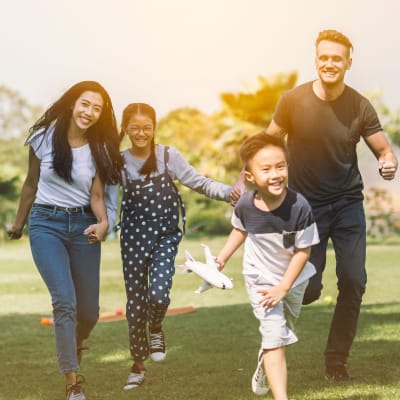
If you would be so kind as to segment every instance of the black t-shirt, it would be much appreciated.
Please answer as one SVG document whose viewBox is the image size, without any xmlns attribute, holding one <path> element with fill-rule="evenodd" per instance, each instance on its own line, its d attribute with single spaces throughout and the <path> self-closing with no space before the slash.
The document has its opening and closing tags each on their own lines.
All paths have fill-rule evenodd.
<svg viewBox="0 0 400 400">
<path fill-rule="evenodd" d="M 358 168 L 356 146 L 361 137 L 367 137 L 382 130 L 377 114 L 370 102 L 356 91 L 347 86 L 341 96 L 333 101 L 323 101 L 316 96 L 312 88 L 312 82 L 308 82 L 284 93 L 277 105 L 274 116 L 274 121 L 285 130 L 288 136 L 289 162 L 289 186 L 303 194 L 313 206 L 327 204 L 340 198 L 345 197 L 363 198 L 362 192 L 363 186 L 361 175 Z"/>
</svg>

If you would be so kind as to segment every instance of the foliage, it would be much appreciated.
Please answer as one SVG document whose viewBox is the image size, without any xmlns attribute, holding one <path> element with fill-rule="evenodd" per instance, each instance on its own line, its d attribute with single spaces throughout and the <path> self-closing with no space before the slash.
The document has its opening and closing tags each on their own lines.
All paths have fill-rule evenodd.
<svg viewBox="0 0 400 400">
<path fill-rule="evenodd" d="M 241 168 L 241 164 L 238 157 L 238 149 L 243 139 L 266 128 L 270 121 L 277 101 L 283 91 L 293 87 L 297 78 L 296 73 L 286 75 L 282 74 L 270 80 L 260 76 L 258 82 L 258 86 L 253 92 L 243 93 L 225 93 L 221 94 L 222 106 L 222 111 L 209 116 L 193 108 L 183 108 L 172 111 L 158 123 L 157 134 L 157 141 L 164 144 L 169 144 L 178 148 L 189 162 L 194 166 L 204 175 L 227 184 L 233 184 L 239 175 Z M 190 235 L 195 232 L 214 233 L 227 233 L 230 229 L 230 218 L 231 210 L 229 206 L 211 201 L 198 194 L 181 187 L 188 211 L 188 231 Z"/>
<path fill-rule="evenodd" d="M 376 109 L 377 111 L 385 131 L 389 136 L 393 144 L 400 146 L 400 109 L 393 111 L 388 108 L 385 104 L 383 100 L 383 94 L 379 91 L 371 92 L 365 94 L 370 100 Z"/>
<path fill-rule="evenodd" d="M 258 76 L 258 87 L 247 93 L 240 93 L 236 94 L 230 93 L 222 93 L 221 97 L 224 107 L 224 111 L 242 121 L 246 121 L 253 124 L 266 127 L 271 120 L 277 102 L 283 91 L 290 89 L 294 86 L 297 80 L 297 73 L 294 72 L 289 74 L 279 74 L 273 79 L 268 79 L 262 76 Z"/>
<path fill-rule="evenodd" d="M 0 147 L 3 151 L 0 151 L 0 164 L 2 167 L 0 170 L 0 230 L 5 227 L 6 224 L 11 222 L 15 216 L 16 206 L 19 198 L 22 182 L 26 173 L 27 165 L 27 150 L 23 145 L 23 140 L 20 138 L 15 138 L 8 140 L 0 140 Z"/>
<path fill-rule="evenodd" d="M 23 145 L 28 129 L 40 115 L 42 111 L 41 107 L 31 105 L 18 93 L 4 86 L 0 86 L 0 164 L 2 167 L 0 171 L 0 238 L 5 225 L 13 220 L 22 182 L 26 173 L 27 167 L 27 151 Z"/>
<path fill-rule="evenodd" d="M 0 85 L 0 139 L 6 139 L 19 137 L 25 134 L 29 127 L 38 117 L 42 112 L 42 107 L 29 104 L 26 99 L 17 92 L 12 90 L 4 85 Z"/>
<path fill-rule="evenodd" d="M 367 219 L 367 234 L 372 237 L 377 237 L 384 238 L 394 234 L 400 234 L 400 213 L 395 211 L 392 197 L 388 190 L 383 188 L 372 187 L 365 191 L 365 204 Z"/>
</svg>

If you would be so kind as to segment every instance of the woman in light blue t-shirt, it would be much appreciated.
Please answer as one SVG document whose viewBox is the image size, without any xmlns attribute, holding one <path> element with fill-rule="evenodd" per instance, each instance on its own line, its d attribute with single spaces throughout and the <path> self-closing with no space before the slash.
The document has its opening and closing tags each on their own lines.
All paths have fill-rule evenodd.
<svg viewBox="0 0 400 400">
<path fill-rule="evenodd" d="M 112 105 L 109 95 L 99 83 L 92 81 L 84 81 L 74 85 L 55 102 L 32 127 L 27 142 L 29 146 L 29 168 L 22 190 L 19 205 L 14 223 L 7 229 L 10 239 L 19 239 L 29 214 L 29 236 L 32 254 L 36 265 L 51 295 L 52 301 L 58 362 L 60 371 L 65 375 L 68 399 L 85 400 L 82 376 L 78 374 L 83 344 L 98 320 L 99 304 L 100 242 L 105 238 L 108 228 L 108 223 L 104 198 L 104 185 L 119 183 L 122 163 L 119 148 L 119 139 Z"/>
</svg>

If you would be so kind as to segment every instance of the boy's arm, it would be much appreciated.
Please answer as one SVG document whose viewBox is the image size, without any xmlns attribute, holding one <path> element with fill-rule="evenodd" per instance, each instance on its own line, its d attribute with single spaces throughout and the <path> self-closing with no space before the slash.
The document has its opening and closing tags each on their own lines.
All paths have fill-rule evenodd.
<svg viewBox="0 0 400 400">
<path fill-rule="evenodd" d="M 271 288 L 267 290 L 260 291 L 258 292 L 262 294 L 262 298 L 259 303 L 268 308 L 274 307 L 284 298 L 291 288 L 307 262 L 311 251 L 311 246 L 306 248 L 296 249 L 294 254 L 284 275 L 282 281 L 278 285 Z"/>
<path fill-rule="evenodd" d="M 236 228 L 233 228 L 225 244 L 220 252 L 216 258 L 216 261 L 219 265 L 219 269 L 222 270 L 229 259 L 238 248 L 242 245 L 245 240 L 247 236 L 247 232 L 240 230 Z"/>
</svg>

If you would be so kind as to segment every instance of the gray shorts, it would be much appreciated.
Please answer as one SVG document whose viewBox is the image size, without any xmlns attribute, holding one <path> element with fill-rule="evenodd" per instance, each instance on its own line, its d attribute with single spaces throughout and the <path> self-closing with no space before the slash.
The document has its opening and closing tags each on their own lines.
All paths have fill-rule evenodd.
<svg viewBox="0 0 400 400">
<path fill-rule="evenodd" d="M 272 349 L 289 345 L 298 341 L 298 339 L 294 332 L 294 326 L 296 321 L 299 316 L 302 304 L 303 295 L 308 284 L 308 280 L 291 289 L 282 301 L 272 308 L 265 308 L 258 303 L 261 298 L 261 294 L 256 292 L 260 290 L 266 290 L 272 286 L 261 281 L 258 277 L 251 275 L 245 275 L 244 278 L 249 299 L 255 316 L 260 322 L 259 329 L 262 339 L 262 349 Z"/>
</svg>

